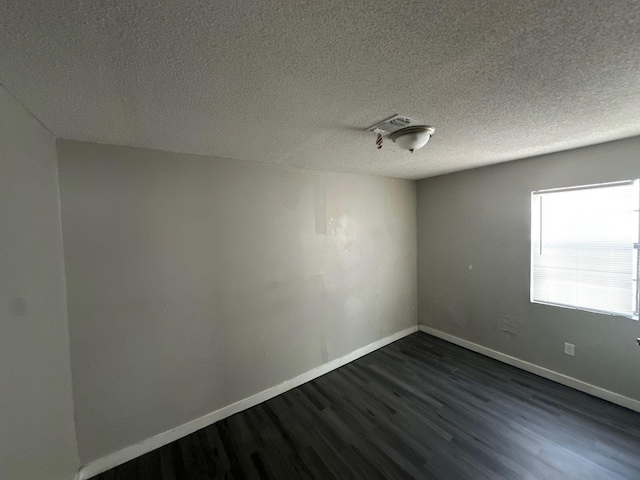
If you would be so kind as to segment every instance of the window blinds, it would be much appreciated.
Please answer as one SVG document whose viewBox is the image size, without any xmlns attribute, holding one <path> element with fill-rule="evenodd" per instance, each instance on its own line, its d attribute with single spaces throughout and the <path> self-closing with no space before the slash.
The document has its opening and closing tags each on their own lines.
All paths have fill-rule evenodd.
<svg viewBox="0 0 640 480">
<path fill-rule="evenodd" d="M 638 239 L 640 228 L 638 220 L 640 204 L 638 181 L 631 181 L 554 190 L 532 192 L 531 291 L 531 301 L 634 318 L 638 317 Z"/>
</svg>

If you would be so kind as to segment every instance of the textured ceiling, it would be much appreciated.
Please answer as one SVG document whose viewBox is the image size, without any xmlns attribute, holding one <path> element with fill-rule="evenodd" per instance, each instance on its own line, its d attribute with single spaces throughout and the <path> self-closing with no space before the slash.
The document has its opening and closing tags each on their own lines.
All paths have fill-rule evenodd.
<svg viewBox="0 0 640 480">
<path fill-rule="evenodd" d="M 640 4 L 637 0 L 479 1 L 457 0 L 427 1 L 193 1 L 0 1 L 0 82 L 57 136 L 70 139 L 137 146 L 318 169 L 358 172 L 408 178 L 418 178 L 640 134 Z M 362 132 L 364 128 L 397 112 L 436 126 L 437 132 L 427 147 L 411 155 L 387 141 L 381 151 L 375 150 L 373 134 Z"/>
</svg>

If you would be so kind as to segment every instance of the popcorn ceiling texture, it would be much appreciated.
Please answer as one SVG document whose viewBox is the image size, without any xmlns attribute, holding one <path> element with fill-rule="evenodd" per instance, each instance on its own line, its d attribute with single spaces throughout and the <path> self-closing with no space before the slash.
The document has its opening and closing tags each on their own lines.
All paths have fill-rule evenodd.
<svg viewBox="0 0 640 480">
<path fill-rule="evenodd" d="M 2 0 L 0 11 L 0 82 L 59 138 L 153 148 L 316 169 L 357 172 L 406 178 L 420 178 L 640 134 L 640 2 L 572 0 L 544 1 L 303 1 L 149 1 L 62 2 Z M 394 113 L 406 114 L 438 128 L 429 146 L 411 155 L 386 140 L 383 150 L 375 150 L 375 136 L 360 130 Z"/>
</svg>

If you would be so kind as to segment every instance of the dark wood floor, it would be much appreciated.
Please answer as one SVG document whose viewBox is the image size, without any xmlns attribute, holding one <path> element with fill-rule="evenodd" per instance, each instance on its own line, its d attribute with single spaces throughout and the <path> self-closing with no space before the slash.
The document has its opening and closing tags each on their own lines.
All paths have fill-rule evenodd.
<svg viewBox="0 0 640 480">
<path fill-rule="evenodd" d="M 312 479 L 390 479 L 413 478 L 438 479 L 640 479 L 640 414 L 609 403 L 482 356 L 422 333 L 416 333 L 306 384 L 94 478 L 101 480 L 229 479 L 233 478 Z"/>
</svg>

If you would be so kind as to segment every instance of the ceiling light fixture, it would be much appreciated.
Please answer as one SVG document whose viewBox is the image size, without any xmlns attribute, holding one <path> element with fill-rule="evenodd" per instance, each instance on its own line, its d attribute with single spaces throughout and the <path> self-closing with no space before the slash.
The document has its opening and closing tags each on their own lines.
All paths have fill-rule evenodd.
<svg viewBox="0 0 640 480">
<path fill-rule="evenodd" d="M 428 125 L 421 125 L 416 121 L 408 117 L 396 114 L 366 129 L 377 135 L 376 140 L 376 146 L 379 150 L 382 146 L 382 140 L 381 136 L 387 136 L 400 147 L 413 153 L 416 150 L 424 147 L 435 132 L 435 128 Z"/>
<path fill-rule="evenodd" d="M 435 132 L 435 128 L 425 125 L 417 125 L 415 126 L 408 126 L 391 133 L 389 137 L 392 141 L 402 148 L 408 150 L 412 153 L 417 149 L 424 147 Z"/>
</svg>

